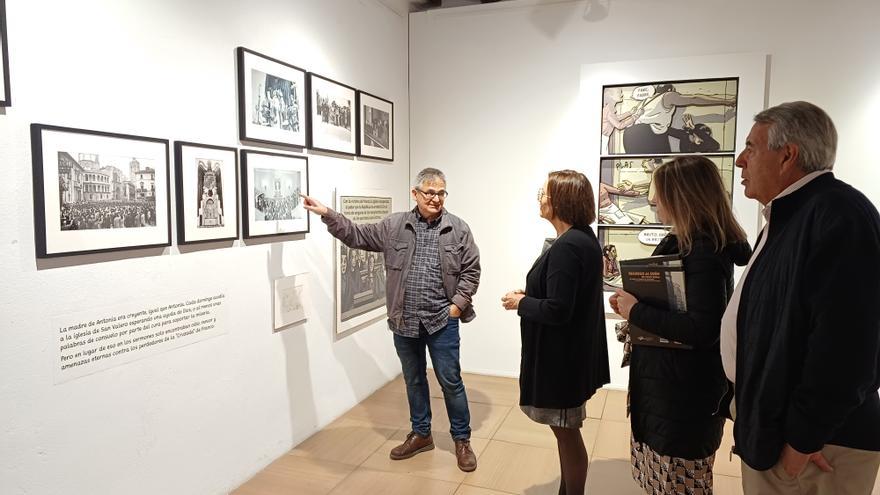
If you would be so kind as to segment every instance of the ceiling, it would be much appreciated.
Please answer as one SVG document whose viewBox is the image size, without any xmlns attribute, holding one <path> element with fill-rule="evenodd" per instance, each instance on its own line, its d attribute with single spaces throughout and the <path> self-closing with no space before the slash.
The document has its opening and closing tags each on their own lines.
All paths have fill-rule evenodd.
<svg viewBox="0 0 880 495">
<path fill-rule="evenodd" d="M 477 5 L 483 3 L 492 3 L 506 0 L 378 0 L 382 3 L 400 15 L 405 15 L 410 12 L 418 12 L 431 9 L 445 8 L 449 8 L 470 5 Z"/>
</svg>

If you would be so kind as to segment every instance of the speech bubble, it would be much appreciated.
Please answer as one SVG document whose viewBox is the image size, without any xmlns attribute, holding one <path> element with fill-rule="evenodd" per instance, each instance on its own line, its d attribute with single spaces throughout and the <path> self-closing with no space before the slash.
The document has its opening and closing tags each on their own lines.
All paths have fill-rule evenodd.
<svg viewBox="0 0 880 495">
<path fill-rule="evenodd" d="M 655 89 L 653 85 L 645 85 L 634 88 L 632 92 L 632 99 L 642 101 L 654 96 L 655 92 Z"/>
<path fill-rule="evenodd" d="M 654 246 L 658 245 L 663 238 L 667 235 L 667 231 L 663 229 L 645 229 L 639 232 L 638 237 L 639 241 L 644 244 Z"/>
</svg>

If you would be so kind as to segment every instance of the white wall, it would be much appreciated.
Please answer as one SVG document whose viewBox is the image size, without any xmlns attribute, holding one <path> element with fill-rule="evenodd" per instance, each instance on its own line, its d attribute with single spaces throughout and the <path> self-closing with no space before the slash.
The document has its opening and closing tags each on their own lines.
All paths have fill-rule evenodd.
<svg viewBox="0 0 880 495">
<path fill-rule="evenodd" d="M 134 252 L 37 263 L 34 253 L 29 123 L 35 122 L 238 147 L 234 49 L 241 45 L 395 101 L 396 160 L 393 164 L 310 155 L 311 193 L 329 203 L 333 187 L 383 188 L 394 192 L 395 207 L 408 206 L 407 20 L 375 0 L 221 1 L 7 0 L 13 104 L 0 118 L 0 159 L 4 174 L 0 186 L 0 325 L 0 494 L 203 494 L 227 492 L 399 373 L 399 365 L 384 321 L 336 343 L 333 339 L 332 242 L 323 225 L 313 218 L 312 232 L 300 240 L 234 246 L 212 250 L 170 248 L 157 257 Z M 51 318 L 93 307 L 109 307 L 135 300 L 149 301 L 168 294 L 217 288 L 226 292 L 228 329 L 225 335 L 57 385 L 53 382 L 54 341 Z M 312 298 L 307 325 L 272 334 L 271 280 L 302 271 L 311 272 Z"/>
<path fill-rule="evenodd" d="M 537 216 L 535 192 L 551 169 L 574 168 L 596 176 L 598 168 L 593 133 L 577 135 L 582 118 L 578 101 L 582 65 L 738 53 L 770 54 L 768 104 L 803 99 L 823 106 L 837 123 L 840 138 L 836 175 L 864 191 L 876 204 L 880 203 L 880 175 L 872 158 L 875 121 L 880 109 L 880 67 L 875 60 L 880 38 L 874 26 L 880 15 L 880 2 L 859 0 L 838 3 L 796 0 L 722 2 L 715 0 L 601 0 L 596 5 L 611 5 L 607 17 L 595 21 L 586 1 L 519 0 L 502 3 L 414 14 L 410 16 L 410 68 L 412 169 L 430 163 L 447 170 L 450 194 L 448 207 L 469 221 L 482 252 L 483 279 L 475 302 L 479 317 L 463 331 L 462 366 L 466 371 L 518 376 L 520 341 L 516 314 L 502 310 L 499 299 L 506 291 L 524 286 L 525 275 L 540 249 L 543 238 L 554 236 L 551 226 Z M 740 197 L 736 205 L 746 224 L 756 225 L 754 205 L 747 206 Z M 612 370 L 620 363 L 612 357 Z M 752 115 L 740 116 L 746 123 Z"/>
</svg>

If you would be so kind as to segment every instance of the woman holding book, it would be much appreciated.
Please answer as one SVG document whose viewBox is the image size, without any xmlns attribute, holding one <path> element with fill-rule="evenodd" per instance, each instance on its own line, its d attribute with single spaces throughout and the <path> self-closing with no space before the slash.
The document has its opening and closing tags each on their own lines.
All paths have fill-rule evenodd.
<svg viewBox="0 0 880 495">
<path fill-rule="evenodd" d="M 530 419 L 550 427 L 556 437 L 561 469 L 560 495 L 580 495 L 584 493 L 588 462 L 586 449 L 580 431 L 586 416 L 585 404 L 595 391 L 610 380 L 605 333 L 604 307 L 602 299 L 602 253 L 597 239 L 589 225 L 596 220 L 596 209 L 592 186 L 583 174 L 572 170 L 551 172 L 538 194 L 540 216 L 550 222 L 556 230 L 557 238 L 538 258 L 527 275 L 525 291 L 511 291 L 502 298 L 503 308 L 517 311 L 521 319 L 522 346 L 520 384 L 520 408 Z"/>
<path fill-rule="evenodd" d="M 678 158 L 657 168 L 653 175 L 658 220 L 673 227 L 654 251 L 653 255 L 680 255 L 684 269 L 686 311 L 680 312 L 642 302 L 632 294 L 619 289 L 610 299 L 611 308 L 632 325 L 675 343 L 665 347 L 641 345 L 634 339 L 630 365 L 631 458 L 634 478 L 650 495 L 696 493 L 711 494 L 714 458 L 721 441 L 727 408 L 723 403 L 730 390 L 722 368 L 719 347 L 720 322 L 733 288 L 733 266 L 746 264 L 751 253 L 745 233 L 734 217 L 729 198 L 715 164 L 701 155 Z"/>
</svg>

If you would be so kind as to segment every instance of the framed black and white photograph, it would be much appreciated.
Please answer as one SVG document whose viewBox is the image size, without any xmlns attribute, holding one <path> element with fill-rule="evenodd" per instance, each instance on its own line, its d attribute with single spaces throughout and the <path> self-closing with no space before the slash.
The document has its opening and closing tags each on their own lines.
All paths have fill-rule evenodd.
<svg viewBox="0 0 880 495">
<path fill-rule="evenodd" d="M 350 248 L 336 239 L 335 243 L 336 331 L 337 339 L 344 337 L 385 316 L 386 312 L 386 279 L 385 262 L 383 253 Z M 336 211 L 340 212 L 355 223 L 376 223 L 392 212 L 392 198 L 390 193 L 383 191 L 336 192 Z"/>
<path fill-rule="evenodd" d="M 239 46 L 237 50 L 238 68 L 239 115 L 240 140 L 299 147 L 306 147 L 306 72 L 292 65 Z"/>
<path fill-rule="evenodd" d="M 242 209 L 244 238 L 248 238 L 305 233 L 309 232 L 309 221 L 308 212 L 303 208 L 301 194 L 308 195 L 308 162 L 307 157 L 247 150 L 242 150 Z"/>
<path fill-rule="evenodd" d="M 36 255 L 41 258 L 139 248 L 169 246 L 171 241 L 170 219 L 169 140 L 38 124 L 31 124 L 33 167 Z"/>
<path fill-rule="evenodd" d="M 365 92 L 358 91 L 359 109 L 359 124 L 358 155 L 365 157 L 391 161 L 394 159 L 394 139 L 393 130 L 394 126 L 393 103 Z"/>
<path fill-rule="evenodd" d="M 235 240 L 239 234 L 238 225 L 239 196 L 238 183 L 238 157 L 236 148 L 231 148 L 184 142 L 175 142 L 176 200 L 177 232 L 178 244 L 185 244 L 212 241 Z"/>
<path fill-rule="evenodd" d="M 355 106 L 356 102 L 356 90 L 351 87 L 309 72 L 310 113 L 309 122 L 309 147 L 316 150 L 345 154 L 354 156 L 356 152 Z"/>
<path fill-rule="evenodd" d="M 0 57 L 2 57 L 2 61 L 0 61 L 0 84 L 2 84 L 2 91 L 0 91 L 0 107 L 6 107 L 11 106 L 11 98 L 10 83 L 7 33 L 5 0 L 0 0 Z"/>
</svg>

